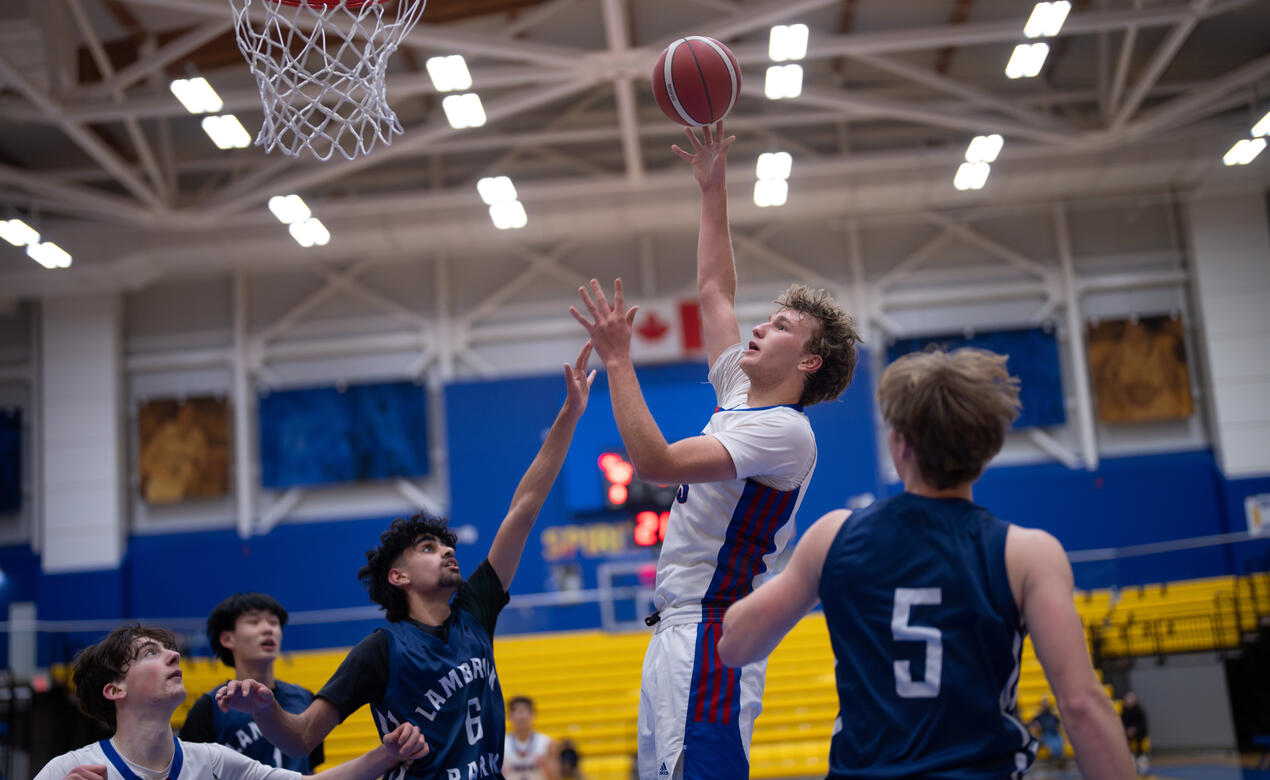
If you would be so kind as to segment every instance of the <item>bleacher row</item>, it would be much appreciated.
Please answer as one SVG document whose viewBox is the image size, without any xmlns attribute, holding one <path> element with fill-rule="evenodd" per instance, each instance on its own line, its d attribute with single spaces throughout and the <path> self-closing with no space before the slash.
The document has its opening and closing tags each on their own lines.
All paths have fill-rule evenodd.
<svg viewBox="0 0 1270 780">
<path fill-rule="evenodd" d="M 583 772 L 591 780 L 629 780 L 636 747 L 636 721 L 642 661 L 649 634 L 645 631 L 621 634 L 588 631 L 498 638 L 495 643 L 496 663 L 504 696 L 527 695 L 537 702 L 537 729 L 557 738 L 571 738 L 581 755 Z M 825 775 L 831 729 L 838 710 L 832 655 L 823 616 L 817 612 L 805 618 L 777 648 L 770 660 L 762 714 L 756 721 L 751 753 L 751 778 Z M 1234 578 L 1225 577 L 1132 588 L 1114 595 L 1106 590 L 1077 593 L 1076 607 L 1087 627 L 1099 627 L 1105 651 L 1155 653 L 1159 648 L 1155 638 L 1141 643 L 1132 628 L 1145 622 L 1212 611 L 1219 594 L 1234 590 Z M 342 660 L 345 650 L 287 653 L 274 669 L 278 677 L 317 691 Z M 328 767 L 350 759 L 374 746 L 378 739 L 367 708 L 363 708 L 329 734 L 325 744 Z M 1050 689 L 1029 639 L 1025 645 L 1018 692 L 1019 711 L 1029 717 Z M 173 719 L 179 725 L 198 692 L 211 689 L 227 678 L 226 669 L 209 658 L 184 662 L 186 687 L 192 694 Z M 1239 627 L 1207 640 L 1238 643 Z"/>
</svg>

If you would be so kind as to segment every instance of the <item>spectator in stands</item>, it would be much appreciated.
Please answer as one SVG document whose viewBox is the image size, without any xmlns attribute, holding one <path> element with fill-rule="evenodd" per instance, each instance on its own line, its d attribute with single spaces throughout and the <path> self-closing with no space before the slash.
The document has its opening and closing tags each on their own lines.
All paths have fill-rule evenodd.
<svg viewBox="0 0 1270 780">
<path fill-rule="evenodd" d="M 302 775 L 291 770 L 267 766 L 220 744 L 190 743 L 174 738 L 170 718 L 186 697 L 175 637 L 165 629 L 132 625 L 118 628 L 102 641 L 83 650 L 75 659 L 73 679 L 80 710 L 113 730 L 113 736 L 54 758 L 37 774 L 35 780 L 135 780 L 139 778 L 217 778 L 221 780 L 294 780 Z M 384 737 L 382 744 L 354 760 L 316 775 L 326 780 L 372 780 L 388 773 L 399 765 L 427 756 L 429 749 L 419 729 L 405 723 Z"/>
<path fill-rule="evenodd" d="M 313 701 L 314 695 L 305 688 L 275 679 L 273 666 L 280 654 L 283 629 L 288 619 L 288 612 L 272 597 L 259 593 L 237 593 L 221 601 L 208 616 L 206 631 L 210 646 L 222 663 L 234 670 L 234 680 L 256 680 L 271 689 L 275 698 L 287 712 L 301 712 Z M 253 727 L 251 716 L 237 711 L 221 712 L 214 699 L 219 687 L 200 696 L 192 707 L 181 729 L 180 738 L 188 742 L 220 742 L 267 765 L 284 767 L 303 773 L 314 771 L 325 760 L 321 742 L 311 753 L 295 758 L 288 757 Z"/>
<path fill-rule="evenodd" d="M 575 745 L 570 739 L 566 738 L 559 742 L 559 757 L 561 772 L 561 780 L 585 780 L 580 770 L 580 757 Z"/>
<path fill-rule="evenodd" d="M 1058 715 L 1052 711 L 1050 700 L 1047 696 L 1043 696 L 1040 701 L 1038 711 L 1028 723 L 1027 727 L 1037 733 L 1041 743 L 1046 748 L 1049 759 L 1056 762 L 1060 768 L 1065 767 L 1065 758 L 1064 754 L 1065 744 Z"/>
<path fill-rule="evenodd" d="M 1130 748 L 1135 758 L 1135 763 L 1140 774 L 1144 774 L 1149 771 L 1149 762 L 1148 755 L 1150 747 L 1148 727 L 1146 716 L 1134 692 L 1129 691 L 1124 695 L 1121 719 Z"/>
<path fill-rule="evenodd" d="M 882 418 L 888 423 L 888 450 L 906 491 L 858 510 L 839 509 L 825 515 L 804 532 L 787 568 L 727 609 L 715 678 L 767 656 L 808 611 L 821 601 L 834 654 L 841 717 L 835 722 L 829 750 L 829 780 L 853 777 L 1005 778 L 1027 771 L 1036 746 L 1017 715 L 1016 696 L 1025 634 L 1030 634 L 1074 745 L 1085 780 L 1134 780 L 1134 767 L 1113 706 L 1092 668 L 1075 604 L 1072 568 L 1060 543 L 1047 532 L 1006 523 L 973 501 L 973 484 L 1000 449 L 1019 408 L 1017 379 L 1008 375 L 1005 357 L 978 348 L 908 354 L 893 362 L 880 377 L 877 394 Z"/>
</svg>

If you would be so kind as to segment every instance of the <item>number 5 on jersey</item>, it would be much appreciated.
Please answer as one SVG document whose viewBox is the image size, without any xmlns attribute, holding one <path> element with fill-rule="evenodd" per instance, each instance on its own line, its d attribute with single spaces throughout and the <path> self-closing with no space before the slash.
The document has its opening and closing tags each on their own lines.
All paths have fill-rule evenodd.
<svg viewBox="0 0 1270 780">
<path fill-rule="evenodd" d="M 942 634 L 937 628 L 910 624 L 910 610 L 915 605 L 941 605 L 942 597 L 941 588 L 895 588 L 891 626 L 895 641 L 915 641 L 924 642 L 926 646 L 924 679 L 917 681 L 912 680 L 911 661 L 900 660 L 893 663 L 897 694 L 903 698 L 934 698 L 939 694 L 942 668 Z"/>
</svg>

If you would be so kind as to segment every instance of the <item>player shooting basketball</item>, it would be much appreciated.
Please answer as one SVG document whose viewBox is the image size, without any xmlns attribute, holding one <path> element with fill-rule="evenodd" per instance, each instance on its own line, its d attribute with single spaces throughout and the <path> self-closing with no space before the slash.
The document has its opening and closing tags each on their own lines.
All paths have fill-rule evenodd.
<svg viewBox="0 0 1270 780">
<path fill-rule="evenodd" d="M 579 291 L 590 318 L 570 309 L 590 334 L 595 350 L 605 363 L 616 421 L 631 463 L 643 480 L 680 485 L 657 568 L 655 631 L 644 661 L 638 727 L 639 773 L 643 779 L 748 777 L 748 750 L 754 719 L 760 711 L 766 660 L 735 669 L 723 668 L 715 650 L 725 609 L 783 566 L 797 508 L 816 464 L 816 441 L 802 406 L 836 398 L 848 386 L 855 368 L 857 335 L 848 317 L 826 293 L 794 285 L 777 298 L 778 309 L 743 342 L 734 309 L 736 276 L 728 223 L 725 172 L 727 151 L 734 139 L 724 137 L 722 122 L 699 137 L 687 130 L 694 153 L 671 147 L 691 167 L 702 193 L 698 257 L 698 290 L 710 380 L 716 391 L 718 407 L 701 435 L 668 444 L 646 406 L 630 356 L 631 327 L 636 309 L 626 309 L 620 278 L 610 305 L 598 281 Z"/>
</svg>

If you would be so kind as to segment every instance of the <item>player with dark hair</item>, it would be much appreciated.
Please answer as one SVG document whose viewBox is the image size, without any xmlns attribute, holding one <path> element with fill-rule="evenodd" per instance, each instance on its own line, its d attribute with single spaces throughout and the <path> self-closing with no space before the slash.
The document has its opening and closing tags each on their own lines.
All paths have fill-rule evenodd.
<svg viewBox="0 0 1270 780">
<path fill-rule="evenodd" d="M 888 431 L 888 448 L 906 492 L 857 511 L 838 510 L 825 515 L 805 532 L 787 569 L 728 610 L 718 650 L 725 664 L 742 664 L 766 657 L 790 629 L 818 602 L 822 602 L 834 653 L 840 712 L 831 736 L 829 778 L 942 778 L 968 780 L 1016 778 L 1029 768 L 1037 745 L 1017 715 L 1017 686 L 1025 631 L 1030 632 L 1074 747 L 1082 776 L 1091 780 L 1130 780 L 1135 772 L 1113 708 L 1091 666 L 1073 596 L 1073 574 L 1062 546 L 1047 532 L 1007 524 L 972 502 L 972 485 L 1001 447 L 1019 408 L 1018 381 L 1005 370 L 1006 358 L 981 349 L 908 354 L 887 367 L 876 392 Z"/>
<path fill-rule="evenodd" d="M 338 724 L 364 704 L 370 704 L 376 726 L 382 734 L 407 721 L 419 725 L 432 747 L 432 754 L 393 775 L 448 780 L 500 777 L 505 728 L 503 699 L 494 666 L 492 640 L 497 618 L 505 603 L 530 530 L 564 462 L 576 425 L 586 406 L 595 372 L 586 373 L 591 344 L 585 345 L 573 366 L 565 365 L 567 396 L 539 451 L 520 482 L 485 559 L 465 582 L 453 553 L 456 538 L 443 518 L 417 516 L 393 521 L 358 573 L 372 600 L 384 608 L 388 623 L 357 644 L 307 709 L 297 715 L 282 710 L 267 687 L 252 681 L 232 681 L 218 691 L 218 705 L 252 714 L 264 735 L 290 755 L 306 755 Z"/>
<path fill-rule="evenodd" d="M 516 696 L 508 701 L 508 713 L 512 726 L 506 736 L 503 765 L 503 772 L 506 780 L 560 780 L 561 774 L 558 745 L 547 735 L 534 730 L 534 720 L 536 713 L 534 701 L 526 696 Z"/>
<path fill-rule="evenodd" d="M 237 593 L 223 600 L 212 611 L 207 620 L 206 632 L 211 648 L 223 664 L 234 669 L 235 679 L 253 679 L 269 687 L 282 708 L 290 712 L 302 712 L 313 700 L 313 694 L 303 687 L 275 679 L 274 664 L 280 654 L 283 630 L 288 620 L 288 612 L 272 597 L 262 593 Z M 180 730 L 180 737 L 187 742 L 219 742 L 268 765 L 284 767 L 304 773 L 314 769 L 325 760 L 321 742 L 310 754 L 295 758 L 287 756 L 253 727 L 251 716 L 235 711 L 223 712 L 216 705 L 215 696 L 219 687 L 198 697 Z"/>
<path fill-rule="evenodd" d="M 81 711 L 111 728 L 112 737 L 53 758 L 36 776 L 36 780 L 137 780 L 141 778 L 218 778 L 222 780 L 291 780 L 303 776 L 292 770 L 265 765 L 220 744 L 192 743 L 174 738 L 170 718 L 186 697 L 175 639 L 167 629 L 134 625 L 117 629 L 100 642 L 78 653 L 74 663 L 73 682 Z M 356 759 L 313 776 L 329 780 L 372 780 L 402 764 L 426 757 L 429 748 L 416 725 L 404 724 L 384 736 L 382 744 Z"/>
<path fill-rule="evenodd" d="M 638 727 L 638 766 L 643 780 L 748 776 L 749 745 L 765 682 L 766 660 L 738 669 L 722 670 L 715 648 L 725 609 L 786 564 L 798 508 L 817 463 L 816 441 L 803 406 L 836 399 L 849 385 L 856 365 L 858 337 L 851 320 L 829 294 L 793 284 L 776 299 L 776 310 L 743 341 L 735 310 L 737 279 L 727 216 L 726 155 L 732 141 L 720 124 L 699 136 L 687 129 L 694 153 L 672 149 L 690 164 L 702 194 L 697 261 L 697 285 L 709 379 L 716 392 L 716 408 L 702 434 L 668 444 L 645 403 L 629 352 L 636 306 L 627 310 L 619 278 L 611 305 L 597 280 L 579 291 L 588 317 L 571 308 L 606 366 L 615 419 L 631 463 L 643 481 L 679 485 L 658 561 L 655 594 L 655 631 L 644 660 Z"/>
</svg>

